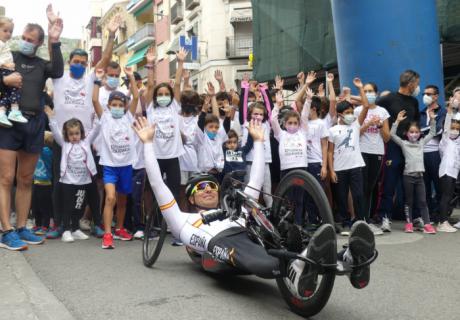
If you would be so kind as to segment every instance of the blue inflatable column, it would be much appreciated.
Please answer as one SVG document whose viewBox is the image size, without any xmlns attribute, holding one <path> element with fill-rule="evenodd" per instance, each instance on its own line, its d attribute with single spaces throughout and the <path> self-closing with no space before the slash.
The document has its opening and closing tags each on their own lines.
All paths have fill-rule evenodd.
<svg viewBox="0 0 460 320">
<path fill-rule="evenodd" d="M 405 69 L 413 69 L 421 75 L 420 84 L 422 92 L 425 85 L 434 84 L 440 88 L 440 102 L 444 101 L 443 86 L 444 88 L 441 51 L 435 0 L 331 0 L 340 80 L 341 86 L 348 86 L 353 88 L 352 79 L 356 76 L 361 77 L 364 82 L 374 82 L 379 86 L 379 91 L 387 90 L 396 91 L 399 86 L 399 76 Z M 418 98 L 421 103 L 422 93 Z"/>
</svg>

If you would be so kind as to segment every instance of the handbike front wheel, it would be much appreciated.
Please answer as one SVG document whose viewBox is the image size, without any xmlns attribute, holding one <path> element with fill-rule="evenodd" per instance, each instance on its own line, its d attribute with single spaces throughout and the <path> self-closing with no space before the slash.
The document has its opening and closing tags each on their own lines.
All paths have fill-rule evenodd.
<svg viewBox="0 0 460 320">
<path fill-rule="evenodd" d="M 143 245 L 143 262 L 146 267 L 151 267 L 155 263 L 159 256 L 167 234 L 167 225 L 156 202 L 154 202 L 154 207 L 150 214 L 148 214 L 147 219 L 145 226 Z"/>
<path fill-rule="evenodd" d="M 322 225 L 326 223 L 334 225 L 333 217 L 329 203 L 322 187 L 314 177 L 308 173 L 302 170 L 293 170 L 286 175 L 280 182 L 275 194 L 272 213 L 274 221 L 278 222 L 283 218 L 283 214 L 291 209 L 286 208 L 284 199 L 288 199 L 294 188 L 301 188 L 305 199 L 305 192 L 309 197 L 316 208 Z M 308 298 L 299 296 L 297 292 L 287 284 L 285 278 L 279 278 L 276 280 L 279 289 L 284 299 L 292 311 L 304 317 L 309 317 L 318 313 L 323 309 L 327 302 L 333 289 L 335 278 L 335 271 L 327 271 L 319 276 L 318 285 L 313 295 Z"/>
</svg>

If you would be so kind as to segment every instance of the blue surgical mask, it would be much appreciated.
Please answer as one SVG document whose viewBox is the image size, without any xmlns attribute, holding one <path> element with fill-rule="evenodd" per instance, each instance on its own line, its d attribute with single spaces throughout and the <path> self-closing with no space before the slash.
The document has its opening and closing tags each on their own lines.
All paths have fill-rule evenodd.
<svg viewBox="0 0 460 320">
<path fill-rule="evenodd" d="M 116 77 L 107 76 L 106 81 L 107 86 L 111 88 L 112 89 L 117 89 L 115 88 L 119 87 L 119 79 L 120 78 Z"/>
<path fill-rule="evenodd" d="M 216 132 L 212 132 L 205 130 L 206 133 L 209 139 L 213 140 L 215 139 L 217 134 Z"/>
<path fill-rule="evenodd" d="M 169 96 L 158 96 L 156 99 L 156 101 L 159 106 L 164 106 L 162 107 L 169 105 L 171 101 L 171 97 Z"/>
<path fill-rule="evenodd" d="M 27 56 L 31 56 L 34 55 L 36 47 L 34 44 L 21 39 L 19 43 L 19 51 L 23 54 Z"/>
<path fill-rule="evenodd" d="M 85 71 L 86 67 L 79 63 L 75 63 L 70 65 L 70 71 L 74 79 L 80 79 L 83 75 Z"/>
<path fill-rule="evenodd" d="M 374 93 L 366 93 L 366 97 L 370 105 L 371 104 L 375 104 L 376 98 L 376 94 Z"/>
<path fill-rule="evenodd" d="M 122 118 L 124 115 L 125 109 L 122 107 L 111 107 L 110 109 L 112 117 L 116 119 Z"/>
</svg>

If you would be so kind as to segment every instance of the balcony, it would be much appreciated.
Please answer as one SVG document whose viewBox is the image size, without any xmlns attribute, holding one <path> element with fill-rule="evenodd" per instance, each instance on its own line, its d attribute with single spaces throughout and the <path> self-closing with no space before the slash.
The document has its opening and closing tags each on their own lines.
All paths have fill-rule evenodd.
<svg viewBox="0 0 460 320">
<path fill-rule="evenodd" d="M 174 60 L 170 61 L 169 64 L 169 74 L 171 79 L 174 79 L 175 78 L 175 74 L 177 69 L 177 62 L 175 58 Z"/>
<path fill-rule="evenodd" d="M 188 10 L 192 10 L 196 7 L 200 5 L 200 0 L 185 0 L 185 9 Z"/>
<path fill-rule="evenodd" d="M 154 28 L 154 24 L 152 23 L 147 23 L 142 27 L 138 30 L 131 36 L 127 39 L 126 44 L 128 50 L 135 50 L 144 46 L 148 45 L 154 41 L 154 33 L 155 35 Z"/>
<path fill-rule="evenodd" d="M 132 0 L 127 4 L 126 9 L 128 13 L 136 15 L 142 12 L 142 11 L 154 3 L 153 2 L 152 0 Z"/>
<path fill-rule="evenodd" d="M 226 42 L 226 57 L 230 59 L 233 58 L 244 58 L 249 56 L 253 49 L 253 40 L 252 36 L 241 36 L 239 37 L 227 37 Z"/>
<path fill-rule="evenodd" d="M 171 24 L 176 24 L 182 21 L 184 17 L 183 11 L 184 12 L 183 8 L 182 3 L 177 2 L 171 7 L 171 11 L 170 15 L 171 19 Z"/>
</svg>

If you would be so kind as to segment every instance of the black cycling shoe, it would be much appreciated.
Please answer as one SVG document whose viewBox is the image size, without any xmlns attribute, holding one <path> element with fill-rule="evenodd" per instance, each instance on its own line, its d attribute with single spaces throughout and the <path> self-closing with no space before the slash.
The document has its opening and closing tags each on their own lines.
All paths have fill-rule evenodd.
<svg viewBox="0 0 460 320">
<path fill-rule="evenodd" d="M 310 240 L 306 252 L 306 257 L 320 264 L 337 264 L 337 246 L 335 230 L 333 226 L 329 224 L 326 224 L 319 227 Z M 309 297 L 313 295 L 318 284 L 318 274 L 320 267 L 306 262 L 303 270 L 298 281 L 297 290 L 300 296 L 305 297 Z M 300 255 L 304 255 L 304 252 Z"/>
<path fill-rule="evenodd" d="M 343 261 L 352 265 L 358 265 L 367 261 L 373 257 L 375 249 L 375 239 L 372 231 L 366 222 L 362 221 L 357 221 L 352 225 L 349 241 L 349 246 L 343 253 Z M 369 265 L 353 270 L 350 275 L 350 281 L 353 287 L 361 289 L 367 286 L 370 280 L 370 266 Z"/>
</svg>

